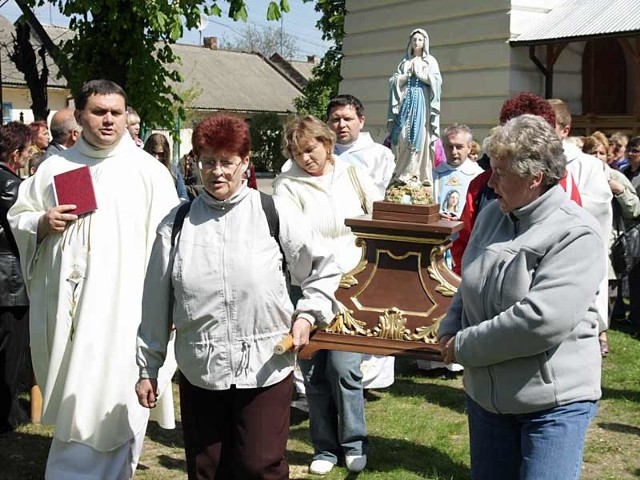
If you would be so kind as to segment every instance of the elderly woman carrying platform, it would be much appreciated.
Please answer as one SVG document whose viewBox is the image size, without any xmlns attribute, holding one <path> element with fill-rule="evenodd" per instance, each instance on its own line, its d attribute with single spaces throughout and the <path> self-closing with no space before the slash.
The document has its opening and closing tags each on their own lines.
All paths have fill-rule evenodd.
<svg viewBox="0 0 640 480">
<path fill-rule="evenodd" d="M 492 172 L 489 184 L 498 197 L 480 212 L 462 261 L 462 282 L 439 329 L 438 336 L 445 362 L 456 362 L 464 366 L 464 381 L 469 423 L 472 479 L 522 479 L 560 478 L 567 480 L 579 478 L 586 431 L 597 410 L 597 401 L 600 397 L 601 360 L 598 341 L 598 314 L 595 301 L 605 262 L 599 225 L 592 216 L 569 199 L 558 183 L 565 173 L 566 162 L 561 142 L 551 126 L 541 116 L 523 115 L 509 121 L 494 133 L 489 143 Z"/>
<path fill-rule="evenodd" d="M 141 377 L 136 387 L 140 403 L 147 408 L 155 406 L 158 368 L 164 361 L 172 323 L 176 330 L 175 350 L 179 371 L 181 410 L 189 479 L 287 479 L 290 472 L 284 455 L 288 434 L 294 352 L 274 356 L 274 346 L 291 330 L 296 348 L 307 344 L 311 327 L 315 322 L 331 322 L 336 312 L 335 291 L 341 277 L 331 254 L 314 241 L 312 229 L 298 209 L 247 187 L 243 174 L 249 165 L 250 139 L 246 121 L 235 117 L 220 115 L 206 118 L 195 128 L 192 141 L 195 154 L 201 164 L 205 192 L 192 201 L 179 233 L 174 225 L 181 223 L 175 209 L 160 224 L 148 267 L 143 302 L 143 317 L 138 336 L 138 362 Z M 304 295 L 295 306 L 289 300 L 283 262 L 283 254 L 293 279 L 300 284 Z"/>
</svg>

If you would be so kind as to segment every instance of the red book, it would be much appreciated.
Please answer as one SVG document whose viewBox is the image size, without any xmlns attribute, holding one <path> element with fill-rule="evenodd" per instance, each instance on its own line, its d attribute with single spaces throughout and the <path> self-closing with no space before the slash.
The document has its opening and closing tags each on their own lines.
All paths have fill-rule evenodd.
<svg viewBox="0 0 640 480">
<path fill-rule="evenodd" d="M 56 199 L 57 205 L 74 204 L 77 209 L 67 212 L 72 214 L 79 215 L 96 210 L 97 206 L 91 174 L 88 166 L 84 166 L 77 169 L 71 170 L 54 176 L 54 192 Z"/>
</svg>

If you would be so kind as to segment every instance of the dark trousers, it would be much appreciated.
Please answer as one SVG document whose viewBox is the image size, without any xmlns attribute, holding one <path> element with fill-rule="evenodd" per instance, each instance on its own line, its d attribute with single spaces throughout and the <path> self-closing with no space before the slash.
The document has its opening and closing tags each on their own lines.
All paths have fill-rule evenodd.
<svg viewBox="0 0 640 480">
<path fill-rule="evenodd" d="M 181 414 L 188 474 L 189 480 L 280 480 L 289 478 L 289 465 L 284 457 L 289 430 L 290 404 L 293 388 L 292 375 L 272 386 L 252 389 L 238 389 L 233 386 L 227 390 L 208 390 L 193 386 L 180 372 L 180 392 Z"/>
<path fill-rule="evenodd" d="M 29 332 L 28 306 L 19 307 L 0 307 L 0 433 L 12 430 L 18 425 L 29 421 L 29 416 L 19 403 L 18 397 L 21 392 L 27 390 L 30 385 Z"/>
<path fill-rule="evenodd" d="M 640 263 L 633 268 L 629 274 L 629 287 L 630 309 L 630 313 L 629 318 L 631 323 L 637 326 L 640 326 Z"/>
</svg>

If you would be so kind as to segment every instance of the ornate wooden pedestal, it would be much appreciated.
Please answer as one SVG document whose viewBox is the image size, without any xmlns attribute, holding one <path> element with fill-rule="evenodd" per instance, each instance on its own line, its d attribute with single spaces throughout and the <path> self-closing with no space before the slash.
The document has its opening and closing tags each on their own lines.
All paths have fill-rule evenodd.
<svg viewBox="0 0 640 480">
<path fill-rule="evenodd" d="M 438 205 L 403 205 L 384 202 L 375 202 L 373 214 L 347 219 L 345 223 L 352 229 L 363 252 L 361 261 L 357 267 L 343 277 L 336 297 L 346 308 L 346 312 L 340 316 L 325 330 L 316 332 L 308 345 L 299 352 L 300 358 L 310 358 L 316 351 L 324 349 L 340 350 L 385 355 L 407 356 L 435 360 L 441 360 L 436 338 L 439 321 L 443 318 L 461 279 L 446 267 L 443 256 L 451 243 L 451 236 L 462 228 L 462 223 L 439 219 Z"/>
</svg>

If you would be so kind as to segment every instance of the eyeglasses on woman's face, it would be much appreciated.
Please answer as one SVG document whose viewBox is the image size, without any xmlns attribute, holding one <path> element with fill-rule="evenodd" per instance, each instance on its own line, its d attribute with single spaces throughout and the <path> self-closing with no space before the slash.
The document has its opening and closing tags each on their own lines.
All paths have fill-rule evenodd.
<svg viewBox="0 0 640 480">
<path fill-rule="evenodd" d="M 635 147 L 627 150 L 627 153 L 635 155 L 640 154 L 640 148 L 636 147 Z"/>
<path fill-rule="evenodd" d="M 214 151 L 206 149 L 200 153 L 198 158 L 200 165 L 205 190 L 218 200 L 225 200 L 229 198 L 242 187 L 242 173 L 249 161 L 249 156 L 243 158 L 236 154 L 224 151 Z"/>
<path fill-rule="evenodd" d="M 217 160 L 201 158 L 200 161 L 202 171 L 203 170 L 207 170 L 214 171 L 219 168 L 221 170 L 225 173 L 232 173 L 235 169 L 241 162 L 235 162 L 231 160 Z"/>
</svg>

